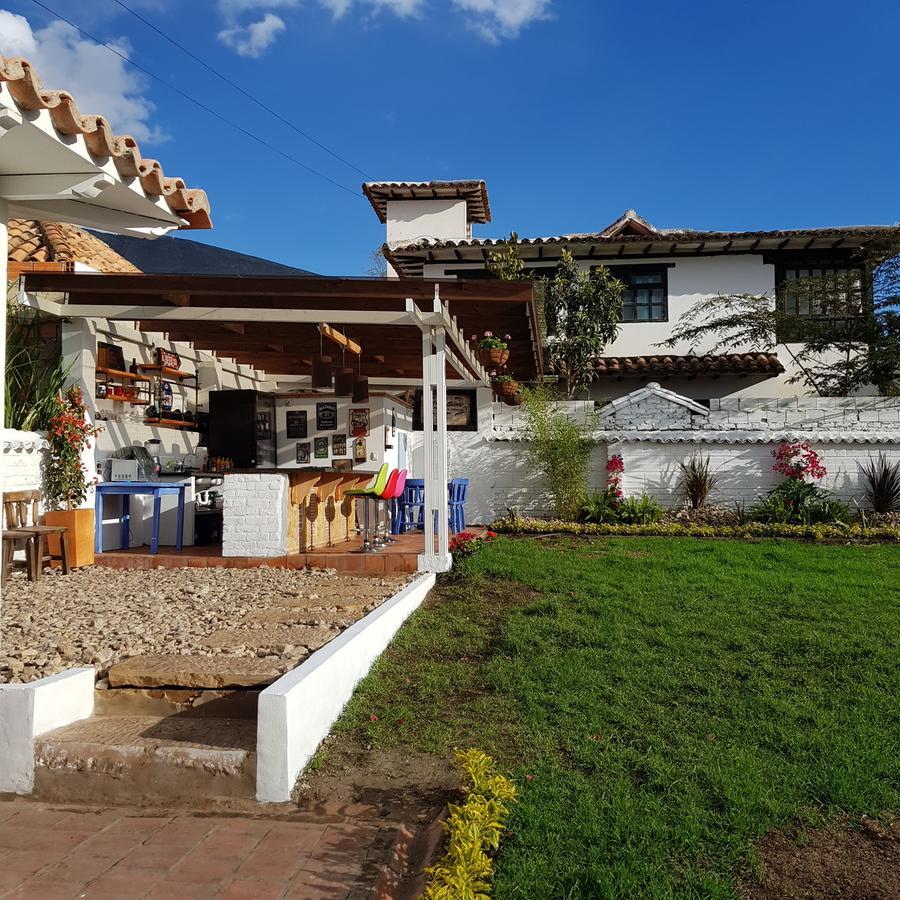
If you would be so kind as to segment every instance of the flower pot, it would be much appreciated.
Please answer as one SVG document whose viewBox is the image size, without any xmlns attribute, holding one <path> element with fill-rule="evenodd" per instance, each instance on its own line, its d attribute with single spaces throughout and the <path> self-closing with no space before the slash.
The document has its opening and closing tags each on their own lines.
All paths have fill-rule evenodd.
<svg viewBox="0 0 900 900">
<path fill-rule="evenodd" d="M 510 397 L 518 393 L 520 387 L 518 382 L 513 380 L 514 381 L 493 382 L 492 386 L 496 394 L 502 398 Z"/>
<path fill-rule="evenodd" d="M 73 567 L 82 567 L 94 564 L 94 534 L 95 510 L 88 508 L 83 509 L 47 511 L 44 516 L 44 524 L 64 526 L 68 529 L 66 534 L 69 565 Z M 60 556 L 59 536 L 48 535 L 46 539 L 51 555 Z"/>
<path fill-rule="evenodd" d="M 509 349 L 488 348 L 486 349 L 478 349 L 476 354 L 481 364 L 487 368 L 497 368 L 505 365 L 509 357 Z"/>
<path fill-rule="evenodd" d="M 523 402 L 523 395 L 518 392 L 512 395 L 504 395 L 502 399 L 505 404 L 516 407 L 516 406 L 520 406 Z"/>
</svg>

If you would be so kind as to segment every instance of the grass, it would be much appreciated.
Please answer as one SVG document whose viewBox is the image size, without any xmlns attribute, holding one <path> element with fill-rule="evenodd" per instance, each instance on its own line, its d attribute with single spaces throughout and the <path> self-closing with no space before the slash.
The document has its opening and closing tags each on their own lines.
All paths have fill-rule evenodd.
<svg viewBox="0 0 900 900">
<path fill-rule="evenodd" d="M 774 828 L 817 825 L 845 814 L 855 818 L 900 809 L 900 719 L 897 702 L 900 683 L 900 555 L 895 547 L 802 545 L 790 542 L 699 542 L 689 539 L 502 539 L 461 564 L 430 605 L 416 614 L 359 689 L 338 724 L 339 739 L 450 756 L 453 746 L 476 746 L 494 755 L 521 788 L 497 862 L 496 898 L 734 897 L 738 878 L 752 876 L 755 841 Z"/>
</svg>

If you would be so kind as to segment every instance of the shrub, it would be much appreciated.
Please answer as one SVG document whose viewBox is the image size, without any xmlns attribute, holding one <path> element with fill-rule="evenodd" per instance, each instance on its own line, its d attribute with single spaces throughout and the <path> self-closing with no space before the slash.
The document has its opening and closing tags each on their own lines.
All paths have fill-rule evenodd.
<svg viewBox="0 0 900 900">
<path fill-rule="evenodd" d="M 616 510 L 619 522 L 629 525 L 647 525 L 656 523 L 662 518 L 664 510 L 655 499 L 643 493 L 640 497 L 628 497 L 621 501 Z"/>
<path fill-rule="evenodd" d="M 870 459 L 867 463 L 861 466 L 864 496 L 866 501 L 876 513 L 885 514 L 900 509 L 900 461 L 890 464 L 883 453 L 879 453 L 877 461 Z"/>
<path fill-rule="evenodd" d="M 555 514 L 561 519 L 576 520 L 586 492 L 587 468 L 593 444 L 588 425 L 580 426 L 569 419 L 544 388 L 525 391 L 523 406 L 528 430 L 529 460 L 547 479 L 554 502 Z"/>
<path fill-rule="evenodd" d="M 851 515 L 848 508 L 828 491 L 798 478 L 790 478 L 774 488 L 751 509 L 750 516 L 753 520 L 770 523 L 809 525 L 821 523 L 847 523 Z"/>
<path fill-rule="evenodd" d="M 620 497 L 609 489 L 588 495 L 583 501 L 579 511 L 578 521 L 596 523 L 613 522 L 617 520 L 617 511 L 621 501 Z"/>
<path fill-rule="evenodd" d="M 493 866 L 490 854 L 497 851 L 511 803 L 517 801 L 515 784 L 496 770 L 492 758 L 474 748 L 456 752 L 457 763 L 465 771 L 469 781 L 466 799 L 461 805 L 450 804 L 448 818 L 442 825 L 448 836 L 448 847 L 445 855 L 437 865 L 427 870 L 431 880 L 424 893 L 425 900 L 475 900 L 489 897 Z"/>
<path fill-rule="evenodd" d="M 467 556 L 472 554 L 496 537 L 496 533 L 491 531 L 481 534 L 469 531 L 463 531 L 450 537 L 449 544 L 449 551 L 457 556 Z"/>
<path fill-rule="evenodd" d="M 50 456 L 46 470 L 46 498 L 50 509 L 76 509 L 85 501 L 89 487 L 95 482 L 88 480 L 86 468 L 80 459 L 82 450 L 90 447 L 90 441 L 101 431 L 86 420 L 86 407 L 81 389 L 73 384 L 55 399 L 55 411 L 49 423 L 48 439 L 50 446 Z"/>
<path fill-rule="evenodd" d="M 686 463 L 680 463 L 681 477 L 681 493 L 685 500 L 692 509 L 700 509 L 705 507 L 711 493 L 718 481 L 718 477 L 711 473 L 709 457 L 697 454 Z"/>
</svg>

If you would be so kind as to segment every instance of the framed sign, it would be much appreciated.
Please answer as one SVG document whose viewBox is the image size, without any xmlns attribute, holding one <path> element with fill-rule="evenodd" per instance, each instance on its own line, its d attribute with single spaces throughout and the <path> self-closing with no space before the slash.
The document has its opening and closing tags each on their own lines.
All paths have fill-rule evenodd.
<svg viewBox="0 0 900 900">
<path fill-rule="evenodd" d="M 447 390 L 447 431 L 477 431 L 476 391 L 472 390 Z M 421 390 L 417 390 L 415 394 L 414 407 L 413 430 L 419 431 L 423 430 L 423 418 L 422 413 L 423 395 Z M 433 402 L 436 408 L 436 397 Z"/>
<path fill-rule="evenodd" d="M 298 442 L 296 445 L 296 460 L 297 464 L 310 464 L 310 442 Z"/>
<path fill-rule="evenodd" d="M 124 357 L 123 349 L 119 346 L 104 342 L 98 342 L 98 349 L 97 364 L 98 368 L 106 368 L 124 371 L 126 367 Z"/>
<path fill-rule="evenodd" d="M 179 370 L 181 366 L 181 361 L 180 357 L 177 353 L 161 348 L 156 349 L 157 364 L 164 367 Z"/>
<path fill-rule="evenodd" d="M 286 414 L 286 437 L 289 439 L 299 439 L 308 437 L 308 414 L 306 410 L 288 410 Z"/>
<path fill-rule="evenodd" d="M 329 456 L 328 447 L 328 437 L 316 437 L 314 440 L 314 456 L 318 459 L 326 458 Z"/>
<path fill-rule="evenodd" d="M 350 410 L 350 435 L 353 437 L 365 437 L 369 436 L 370 422 L 370 414 L 369 409 L 357 408 Z"/>
<path fill-rule="evenodd" d="M 346 456 L 347 452 L 347 434 L 336 434 L 332 436 L 332 455 L 337 456 Z"/>
<path fill-rule="evenodd" d="M 365 462 L 367 458 L 366 441 L 364 438 L 356 438 L 353 443 L 353 460 L 356 462 Z"/>
<path fill-rule="evenodd" d="M 352 471 L 354 463 L 349 459 L 342 460 L 333 460 L 333 467 L 335 471 Z"/>
<path fill-rule="evenodd" d="M 334 402 L 321 402 L 316 404 L 316 431 L 332 431 L 337 429 L 337 404 Z"/>
</svg>

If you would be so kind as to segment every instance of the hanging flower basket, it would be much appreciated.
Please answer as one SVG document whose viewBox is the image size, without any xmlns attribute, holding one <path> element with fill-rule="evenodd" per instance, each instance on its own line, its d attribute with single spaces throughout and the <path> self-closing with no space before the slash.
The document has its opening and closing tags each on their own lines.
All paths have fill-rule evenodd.
<svg viewBox="0 0 900 900">
<path fill-rule="evenodd" d="M 503 394 L 503 402 L 507 405 L 515 407 L 520 406 L 523 402 L 523 396 L 521 392 L 516 393 L 508 396 Z"/>
<path fill-rule="evenodd" d="M 502 399 L 516 395 L 519 391 L 520 385 L 512 376 L 506 375 L 497 378 L 492 381 L 492 387 L 495 393 Z"/>
<path fill-rule="evenodd" d="M 506 364 L 509 358 L 509 350 L 500 348 L 491 348 L 483 349 L 479 348 L 476 352 L 477 357 L 479 361 L 485 368 L 492 369 L 499 368 Z"/>
</svg>

